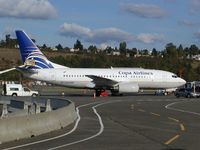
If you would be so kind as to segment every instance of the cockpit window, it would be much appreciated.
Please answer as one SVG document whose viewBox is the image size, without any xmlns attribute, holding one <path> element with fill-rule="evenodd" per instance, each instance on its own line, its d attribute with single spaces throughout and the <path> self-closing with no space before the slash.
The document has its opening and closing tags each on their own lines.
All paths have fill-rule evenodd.
<svg viewBox="0 0 200 150">
<path fill-rule="evenodd" d="M 176 75 L 172 75 L 173 78 L 178 78 L 178 76 Z"/>
</svg>

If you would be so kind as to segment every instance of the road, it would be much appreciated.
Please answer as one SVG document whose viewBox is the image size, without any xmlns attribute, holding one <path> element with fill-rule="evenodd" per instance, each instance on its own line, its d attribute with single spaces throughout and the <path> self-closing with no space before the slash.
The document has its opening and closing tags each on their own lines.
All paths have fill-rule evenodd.
<svg viewBox="0 0 200 150">
<path fill-rule="evenodd" d="M 139 96 L 134 96 L 110 97 L 105 97 L 93 99 L 92 97 L 86 96 L 72 96 L 66 97 L 75 102 L 80 117 L 74 124 L 61 130 L 47 134 L 18 141 L 1 144 L 0 149 L 41 149 L 55 150 L 53 149 L 86 150 L 137 150 L 192 150 L 199 149 L 200 145 L 199 138 L 200 140 L 200 103 L 199 99 L 188 99 L 182 98 L 178 99 L 173 96 L 152 96 L 148 95 L 144 96 Z"/>
</svg>

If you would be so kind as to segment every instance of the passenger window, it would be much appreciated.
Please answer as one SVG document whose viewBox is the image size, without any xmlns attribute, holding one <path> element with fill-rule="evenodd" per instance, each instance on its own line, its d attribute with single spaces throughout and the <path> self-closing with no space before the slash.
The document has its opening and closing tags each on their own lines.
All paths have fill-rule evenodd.
<svg viewBox="0 0 200 150">
<path fill-rule="evenodd" d="M 19 89 L 17 88 L 10 88 L 10 91 L 19 91 Z"/>
<path fill-rule="evenodd" d="M 24 91 L 29 92 L 30 90 L 28 88 L 24 88 Z"/>
</svg>

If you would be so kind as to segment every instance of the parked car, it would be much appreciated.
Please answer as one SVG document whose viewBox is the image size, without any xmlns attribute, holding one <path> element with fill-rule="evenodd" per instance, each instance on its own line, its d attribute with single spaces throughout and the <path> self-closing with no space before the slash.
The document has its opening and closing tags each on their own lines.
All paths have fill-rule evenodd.
<svg viewBox="0 0 200 150">
<path fill-rule="evenodd" d="M 24 87 L 20 84 L 4 84 L 3 87 L 2 95 L 7 96 L 31 96 L 35 97 L 39 95 L 38 91 L 33 91 L 26 87 Z"/>
<path fill-rule="evenodd" d="M 188 98 L 195 97 L 200 97 L 200 93 L 198 92 L 194 92 L 194 91 L 191 87 L 190 89 L 184 88 L 179 88 L 181 89 L 177 89 L 175 93 L 175 95 L 177 98 L 180 97 L 184 97 Z"/>
</svg>

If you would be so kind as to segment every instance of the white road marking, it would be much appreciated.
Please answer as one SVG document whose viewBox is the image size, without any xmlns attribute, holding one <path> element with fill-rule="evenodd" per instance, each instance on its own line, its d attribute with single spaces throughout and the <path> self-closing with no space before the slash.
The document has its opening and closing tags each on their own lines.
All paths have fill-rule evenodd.
<svg viewBox="0 0 200 150">
<path fill-rule="evenodd" d="M 77 114 L 78 118 L 72 130 L 68 132 L 61 135 L 46 139 L 29 143 L 12 147 L 3 149 L 4 150 L 10 150 L 14 149 L 28 146 L 45 142 L 53 140 L 60 138 L 61 138 L 70 134 L 76 130 L 81 119 L 79 112 L 79 108 L 87 106 L 98 103 L 100 102 L 93 102 L 91 103 L 90 103 L 78 106 L 76 109 Z M 96 105 L 92 107 L 92 108 L 94 112 L 97 116 L 99 120 L 100 125 L 100 129 L 99 132 L 94 135 L 84 139 L 63 145 L 58 146 L 58 147 L 51 148 L 48 150 L 52 150 L 64 147 L 75 144 L 89 140 L 98 136 L 103 132 L 104 128 L 104 126 L 101 117 L 97 112 L 95 108 L 100 106 L 103 105 L 110 103 L 120 102 L 123 100 L 117 100 L 119 101 L 114 101 L 102 103 Z M 198 115 L 200 116 L 200 113 L 192 112 L 179 109 L 172 108 L 171 106 L 177 103 L 181 103 L 180 101 L 178 102 L 171 103 L 165 106 L 166 109 L 169 109 L 177 111 L 189 113 L 193 114 Z M 163 101 L 161 100 L 153 100 L 149 99 L 151 100 L 136 100 L 139 101 Z M 165 101 L 174 101 L 170 99 Z"/>
<path fill-rule="evenodd" d="M 192 114 L 200 116 L 200 113 L 189 111 L 181 109 L 173 108 L 172 106 L 176 104 L 182 103 L 186 102 L 185 101 L 183 102 L 177 102 L 171 103 L 165 106 L 166 109 L 168 109 L 181 112 Z M 188 102 L 188 101 L 187 100 L 187 102 Z"/>
<path fill-rule="evenodd" d="M 53 150 L 65 147 L 79 143 L 92 139 L 100 135 L 101 135 L 104 130 L 104 125 L 100 115 L 98 114 L 96 109 L 95 108 L 99 107 L 99 106 L 111 103 L 120 102 L 122 101 L 120 100 L 116 101 L 114 101 L 101 103 L 94 106 L 92 108 L 94 112 L 97 116 L 99 120 L 100 125 L 100 129 L 98 133 L 96 133 L 96 134 L 84 139 L 76 141 L 62 145 L 55 147 L 47 149 L 49 150 Z"/>
<path fill-rule="evenodd" d="M 160 99 L 144 99 L 146 100 L 140 99 L 142 100 L 135 100 L 138 102 L 162 102 L 173 101 L 177 100 L 175 101 L 179 100 L 180 101 L 185 99 L 164 99 L 166 100 Z"/>
<path fill-rule="evenodd" d="M 156 116 L 160 117 L 161 115 L 156 113 L 150 112 L 150 114 Z"/>
<path fill-rule="evenodd" d="M 142 112 L 146 112 L 146 111 L 142 109 L 138 109 L 138 111 Z"/>
<path fill-rule="evenodd" d="M 79 112 L 79 108 L 88 106 L 93 104 L 100 103 L 98 102 L 93 102 L 91 103 L 90 103 L 78 106 L 76 109 L 76 112 L 78 117 L 74 126 L 72 130 L 68 132 L 61 135 L 46 139 L 45 139 L 38 141 L 33 142 L 25 144 L 12 147 L 3 149 L 4 150 L 10 150 L 14 149 L 28 146 L 41 143 L 46 142 L 48 141 L 57 139 L 68 135 L 75 131 L 77 128 L 81 118 Z"/>
</svg>

